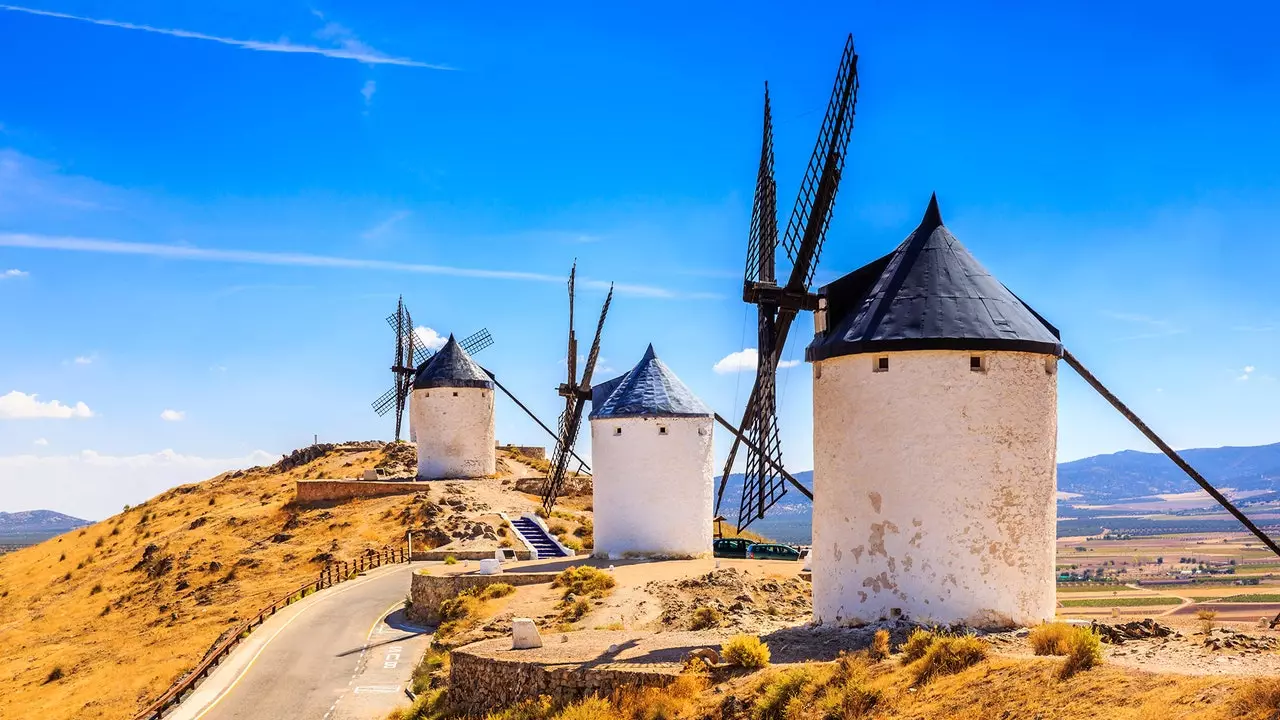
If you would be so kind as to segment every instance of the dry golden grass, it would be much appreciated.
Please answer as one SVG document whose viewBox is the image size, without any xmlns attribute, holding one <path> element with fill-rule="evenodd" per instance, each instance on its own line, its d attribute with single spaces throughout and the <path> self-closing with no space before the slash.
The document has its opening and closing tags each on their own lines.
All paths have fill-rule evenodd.
<svg viewBox="0 0 1280 720">
<path fill-rule="evenodd" d="M 722 661 L 728 664 L 748 669 L 757 669 L 765 667 L 769 664 L 771 657 L 769 647 L 756 636 L 752 635 L 741 634 L 733 637 L 723 643 L 720 654 Z"/>
<path fill-rule="evenodd" d="M 407 523 L 422 524 L 421 506 L 406 496 L 359 500 L 330 508 L 293 508 L 294 480 L 304 477 L 356 477 L 380 463 L 382 450 L 332 454 L 282 474 L 263 471 L 223 475 L 201 483 L 178 487 L 100 523 L 0 557 L 0 696 L 0 717 L 81 718 L 128 718 L 166 690 L 174 680 L 193 667 L 223 633 L 273 599 L 316 577 L 326 558 L 353 559 L 364 551 L 401 543 Z M 57 666 L 62 677 L 48 680 Z"/>
<path fill-rule="evenodd" d="M 1048 622 L 1034 628 L 1029 632 L 1028 640 L 1036 655 L 1066 655 L 1070 649 L 1068 643 L 1075 627 L 1067 623 L 1059 622 Z"/>
</svg>

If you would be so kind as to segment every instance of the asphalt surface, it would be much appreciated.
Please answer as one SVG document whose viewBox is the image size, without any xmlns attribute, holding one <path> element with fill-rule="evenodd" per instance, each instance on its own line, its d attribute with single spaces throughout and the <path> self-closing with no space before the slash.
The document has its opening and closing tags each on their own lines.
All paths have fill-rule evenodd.
<svg viewBox="0 0 1280 720">
<path fill-rule="evenodd" d="M 390 710 L 408 703 L 404 689 L 417 662 L 431 640 L 427 630 L 407 624 L 402 607 L 409 588 L 411 569 L 422 567 L 425 563 L 381 567 L 361 577 L 312 595 L 273 616 L 244 640 L 179 707 L 166 717 L 170 720 L 381 720 Z"/>
</svg>

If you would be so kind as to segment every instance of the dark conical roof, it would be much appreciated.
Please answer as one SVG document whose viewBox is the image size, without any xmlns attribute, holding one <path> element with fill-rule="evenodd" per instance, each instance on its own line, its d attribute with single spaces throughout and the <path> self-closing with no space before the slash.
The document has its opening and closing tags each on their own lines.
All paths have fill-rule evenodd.
<svg viewBox="0 0 1280 720">
<path fill-rule="evenodd" d="M 468 387 L 492 389 L 493 385 L 491 378 L 471 357 L 451 334 L 445 345 L 417 370 L 413 385 L 414 389 L 422 389 L 440 387 Z"/>
<path fill-rule="evenodd" d="M 651 343 L 642 359 L 629 373 L 592 387 L 592 419 L 643 416 L 712 416 L 712 411 L 696 397 L 662 361 L 657 358 Z"/>
<path fill-rule="evenodd" d="M 816 336 L 805 352 L 808 362 L 846 355 L 884 351 L 929 349 L 1022 351 L 1062 356 L 1058 332 L 993 277 L 943 225 L 935 194 L 920 224 L 893 252 L 819 289 L 827 304 L 827 331 Z"/>
</svg>

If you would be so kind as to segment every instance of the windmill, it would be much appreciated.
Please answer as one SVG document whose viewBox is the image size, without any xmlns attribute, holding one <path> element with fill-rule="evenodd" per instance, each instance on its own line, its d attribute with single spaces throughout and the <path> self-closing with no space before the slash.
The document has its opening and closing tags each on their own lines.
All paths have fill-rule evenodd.
<svg viewBox="0 0 1280 720">
<path fill-rule="evenodd" d="M 395 409 L 395 440 L 400 439 L 403 416 L 407 400 L 412 391 L 414 374 L 434 354 L 417 335 L 409 311 L 400 296 L 396 312 L 385 319 L 395 333 L 395 351 L 393 363 L 390 369 L 393 373 L 393 386 L 371 404 L 374 410 L 380 417 Z M 482 329 L 459 342 L 469 354 L 474 354 L 492 345 L 494 341 L 487 329 Z"/>
<path fill-rule="evenodd" d="M 827 110 L 797 198 L 782 240 L 791 269 L 784 285 L 778 283 L 776 261 L 778 229 L 773 159 L 771 111 L 767 84 L 765 90 L 763 138 L 750 227 L 743 291 L 743 300 L 758 307 L 758 349 L 755 381 L 729 453 L 715 503 L 717 515 L 740 444 L 748 446 L 738 525 L 741 529 L 760 517 L 786 494 L 788 481 L 812 499 L 810 491 L 782 470 L 776 407 L 776 372 L 791 326 L 800 311 L 818 309 L 818 297 L 809 291 L 830 221 L 853 126 L 858 87 L 857 60 L 852 35 L 848 35 Z"/>
<path fill-rule="evenodd" d="M 567 370 L 567 382 L 558 386 L 558 394 L 565 398 L 565 408 L 560 417 L 558 437 L 546 483 L 543 490 L 543 507 L 549 513 L 563 486 L 571 456 L 577 457 L 573 450 L 581 424 L 586 402 L 591 396 L 591 379 L 599 354 L 601 335 L 606 316 L 611 303 L 613 291 L 612 285 L 602 307 L 592 344 L 579 381 L 577 374 L 577 342 L 574 327 L 574 312 L 576 264 L 571 269 L 568 283 L 569 303 L 569 320 Z"/>
</svg>

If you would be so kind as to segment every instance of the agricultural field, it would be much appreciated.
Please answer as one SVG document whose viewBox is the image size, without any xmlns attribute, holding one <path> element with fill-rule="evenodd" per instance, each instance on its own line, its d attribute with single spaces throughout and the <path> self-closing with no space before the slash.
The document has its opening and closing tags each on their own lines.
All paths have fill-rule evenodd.
<svg viewBox="0 0 1280 720">
<path fill-rule="evenodd" d="M 1280 560 L 1249 534 L 1224 532 L 1137 536 L 1110 534 L 1061 538 L 1058 544 L 1058 614 L 1063 617 L 1087 619 L 1146 616 L 1192 621 L 1200 610 L 1213 610 L 1221 621 L 1255 623 L 1262 617 L 1273 617 L 1280 612 Z"/>
</svg>

